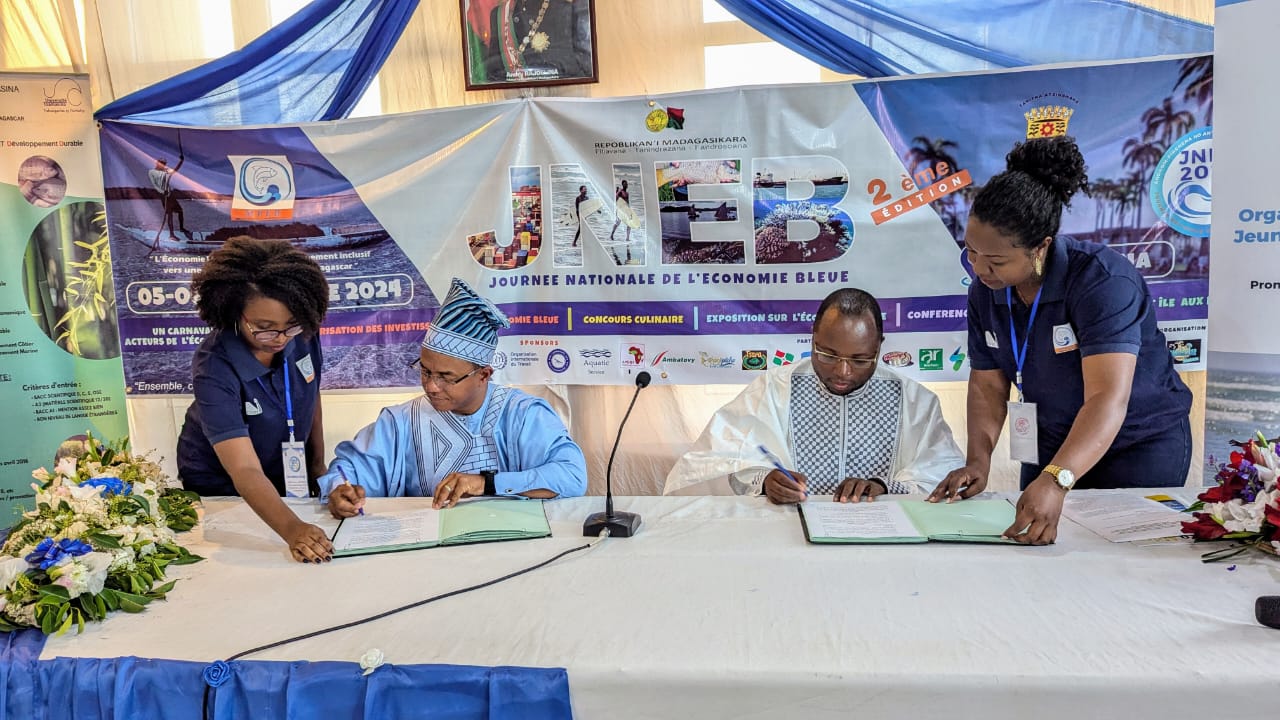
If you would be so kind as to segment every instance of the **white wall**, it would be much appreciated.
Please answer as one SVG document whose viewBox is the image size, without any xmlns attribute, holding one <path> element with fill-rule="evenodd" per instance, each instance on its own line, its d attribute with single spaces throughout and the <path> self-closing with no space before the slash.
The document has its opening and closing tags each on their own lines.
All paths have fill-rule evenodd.
<svg viewBox="0 0 1280 720">
<path fill-rule="evenodd" d="M 734 397 L 742 385 L 654 386 L 643 391 L 628 422 L 613 470 L 614 493 L 625 495 L 660 494 L 668 470 L 693 442 L 714 411 Z M 546 398 L 564 418 L 587 457 L 591 494 L 603 494 L 606 462 L 619 424 L 634 389 L 614 386 L 526 386 L 521 389 Z M 167 472 L 176 478 L 175 445 L 190 396 L 148 396 L 129 399 L 130 431 L 136 450 L 152 450 Z M 335 446 L 375 419 L 380 408 L 413 398 L 418 392 L 381 393 L 340 391 L 323 394 L 324 430 L 330 459 Z M 943 411 L 963 451 L 965 443 L 965 382 L 928 384 L 940 398 Z M 1015 490 L 1018 482 L 1018 466 L 1008 459 L 1007 441 L 1003 436 L 992 467 L 991 490 Z"/>
</svg>

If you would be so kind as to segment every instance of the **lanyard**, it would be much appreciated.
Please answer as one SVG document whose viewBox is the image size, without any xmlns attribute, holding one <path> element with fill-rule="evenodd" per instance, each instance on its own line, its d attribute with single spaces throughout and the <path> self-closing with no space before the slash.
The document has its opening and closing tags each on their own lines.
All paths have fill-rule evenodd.
<svg viewBox="0 0 1280 720">
<path fill-rule="evenodd" d="M 285 407 L 286 415 L 289 432 L 289 442 L 295 442 L 294 422 L 291 403 L 290 362 L 286 357 L 282 363 L 284 373 Z M 274 395 L 262 381 L 261 377 L 256 378 L 258 383 L 269 397 L 273 403 L 278 405 Z"/>
<path fill-rule="evenodd" d="M 1017 339 L 1015 326 L 1013 318 L 1012 288 L 1006 287 L 1006 299 L 1010 314 L 1010 335 L 1012 350 L 1016 367 L 1016 378 L 1015 383 L 1019 393 L 1019 402 L 1024 402 L 1022 372 L 1027 354 L 1028 344 L 1043 288 L 1043 285 L 1037 292 L 1032 305 L 1027 325 L 1026 335 L 1023 340 L 1020 352 Z"/>
</svg>

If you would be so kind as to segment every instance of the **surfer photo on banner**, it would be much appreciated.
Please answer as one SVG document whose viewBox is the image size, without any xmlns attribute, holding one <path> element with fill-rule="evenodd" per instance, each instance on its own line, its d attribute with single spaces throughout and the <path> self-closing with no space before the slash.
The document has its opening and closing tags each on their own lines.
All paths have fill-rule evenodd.
<svg viewBox="0 0 1280 720">
<path fill-rule="evenodd" d="M 614 240 L 619 224 L 625 224 L 626 230 L 624 243 L 627 249 L 625 262 L 617 257 L 615 252 L 615 258 L 619 265 L 629 263 L 632 259 L 630 243 L 632 230 L 640 227 L 640 220 L 630 205 L 630 197 L 628 189 L 628 182 L 624 179 L 616 189 L 615 195 L 616 213 L 616 219 L 610 234 L 610 241 Z"/>
<path fill-rule="evenodd" d="M 588 201 L 588 193 L 586 184 L 579 186 L 579 193 L 575 199 L 575 215 L 577 223 L 577 227 L 572 244 L 573 247 L 577 247 L 580 238 L 583 220 L 583 204 Z"/>
</svg>

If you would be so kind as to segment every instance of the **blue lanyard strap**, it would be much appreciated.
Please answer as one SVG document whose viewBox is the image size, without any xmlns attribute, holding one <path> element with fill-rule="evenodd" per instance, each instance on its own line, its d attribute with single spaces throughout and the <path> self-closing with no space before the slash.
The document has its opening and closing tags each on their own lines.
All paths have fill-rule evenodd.
<svg viewBox="0 0 1280 720">
<path fill-rule="evenodd" d="M 294 443 L 295 439 L 294 422 L 292 411 L 290 374 L 290 361 L 285 357 L 282 362 L 282 367 L 284 375 L 285 402 L 284 407 L 286 412 L 287 424 L 290 436 L 289 441 Z M 270 391 L 260 377 L 256 378 L 258 383 L 274 404 L 275 402 L 274 393 Z"/>
<path fill-rule="evenodd" d="M 1032 305 L 1027 325 L 1026 334 L 1019 350 L 1015 326 L 1013 318 L 1013 311 L 1012 292 L 1010 287 L 1006 287 L 1006 300 L 1009 308 L 1010 318 L 1010 335 L 1012 350 L 1016 367 L 1015 383 L 1019 394 L 1019 402 L 1024 402 L 1022 372 L 1027 355 L 1028 345 L 1037 311 L 1039 302 L 1043 288 L 1038 289 Z"/>
</svg>

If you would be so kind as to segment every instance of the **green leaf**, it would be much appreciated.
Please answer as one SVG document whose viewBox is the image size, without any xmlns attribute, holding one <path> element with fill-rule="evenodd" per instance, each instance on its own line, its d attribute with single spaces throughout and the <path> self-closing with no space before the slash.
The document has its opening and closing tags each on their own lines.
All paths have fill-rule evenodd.
<svg viewBox="0 0 1280 720">
<path fill-rule="evenodd" d="M 144 609 L 144 604 L 137 603 L 131 599 L 125 597 L 121 597 L 119 602 L 121 611 L 122 610 L 129 613 L 141 613 Z"/>
<path fill-rule="evenodd" d="M 109 611 L 119 610 L 120 606 L 117 591 L 110 589 L 104 589 L 98 596 L 105 604 Z"/>
<path fill-rule="evenodd" d="M 39 617 L 41 630 L 44 634 L 48 635 L 52 634 L 57 629 L 60 613 L 55 609 L 44 609 L 43 612 L 38 607 L 37 616 Z"/>
<path fill-rule="evenodd" d="M 70 628 L 73 623 L 73 615 L 71 612 L 67 612 L 65 619 L 60 624 L 55 634 L 59 636 L 65 633 Z"/>
<path fill-rule="evenodd" d="M 127 600 L 142 605 L 148 604 L 149 600 L 145 595 L 139 594 L 128 593 L 121 591 L 116 592 L 117 597 L 121 602 L 123 607 L 123 602 Z"/>
<path fill-rule="evenodd" d="M 104 533 L 96 532 L 88 535 L 90 543 L 95 549 L 120 549 L 121 547 L 118 537 Z"/>
<path fill-rule="evenodd" d="M 170 581 L 160 586 L 153 588 L 148 595 L 159 598 L 164 598 L 164 596 L 174 588 L 176 584 L 176 580 L 174 581 Z"/>
<path fill-rule="evenodd" d="M 70 595 L 67 589 L 58 585 L 43 585 L 38 588 L 42 596 L 52 597 L 64 602 L 70 600 Z"/>
</svg>

